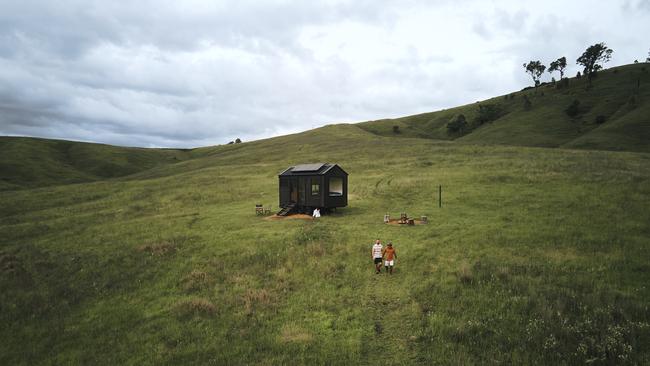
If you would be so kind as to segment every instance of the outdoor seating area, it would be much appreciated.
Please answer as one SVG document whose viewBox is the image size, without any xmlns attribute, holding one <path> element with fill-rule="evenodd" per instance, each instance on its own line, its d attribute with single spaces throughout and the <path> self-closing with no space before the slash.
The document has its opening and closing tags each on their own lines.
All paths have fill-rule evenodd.
<svg viewBox="0 0 650 366">
<path fill-rule="evenodd" d="M 411 217 L 409 217 L 407 213 L 401 212 L 399 219 L 390 219 L 390 213 L 386 213 L 383 220 L 385 224 L 400 225 L 412 226 L 417 225 L 428 224 L 428 216 L 422 216 L 418 219 Z"/>
<path fill-rule="evenodd" d="M 262 204 L 256 204 L 255 207 L 255 214 L 258 215 L 268 215 L 272 213 L 272 207 L 270 204 L 269 206 L 265 206 Z"/>
</svg>

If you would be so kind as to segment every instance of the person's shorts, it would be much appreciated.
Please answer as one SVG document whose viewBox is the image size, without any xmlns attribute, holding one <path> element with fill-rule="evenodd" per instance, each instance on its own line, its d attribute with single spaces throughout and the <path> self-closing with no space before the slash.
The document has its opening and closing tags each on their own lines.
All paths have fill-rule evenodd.
<svg viewBox="0 0 650 366">
<path fill-rule="evenodd" d="M 385 266 L 393 266 L 394 264 L 394 260 L 389 260 L 391 261 L 386 260 L 388 261 L 385 261 Z"/>
<path fill-rule="evenodd" d="M 376 264 L 380 264 L 382 262 L 382 258 L 380 257 L 376 258 L 374 258 L 374 263 Z"/>
</svg>

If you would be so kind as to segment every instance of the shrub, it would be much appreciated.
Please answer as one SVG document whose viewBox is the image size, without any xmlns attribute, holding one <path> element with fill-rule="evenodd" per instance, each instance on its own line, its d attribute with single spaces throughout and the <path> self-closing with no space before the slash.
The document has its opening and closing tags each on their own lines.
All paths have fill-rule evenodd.
<svg viewBox="0 0 650 366">
<path fill-rule="evenodd" d="M 503 115 L 503 109 L 499 105 L 495 104 L 485 104 L 483 105 L 479 104 L 479 111 L 476 119 L 479 125 L 489 122 L 491 122 L 499 118 Z"/>
<path fill-rule="evenodd" d="M 598 115 L 595 120 L 595 123 L 600 124 L 604 123 L 606 121 L 606 117 L 603 115 Z"/>
<path fill-rule="evenodd" d="M 577 116 L 580 112 L 580 104 L 579 100 L 575 99 L 565 110 L 566 114 L 572 118 Z"/>
<path fill-rule="evenodd" d="M 447 128 L 449 133 L 455 133 L 462 132 L 467 128 L 467 124 L 465 116 L 462 114 L 460 114 L 454 118 L 447 124 Z"/>
<path fill-rule="evenodd" d="M 242 142 L 240 138 L 237 138 L 235 141 L 235 143 L 241 143 Z"/>
<path fill-rule="evenodd" d="M 398 134 L 400 133 L 400 129 L 398 125 L 394 125 L 392 128 L 393 133 Z"/>
</svg>

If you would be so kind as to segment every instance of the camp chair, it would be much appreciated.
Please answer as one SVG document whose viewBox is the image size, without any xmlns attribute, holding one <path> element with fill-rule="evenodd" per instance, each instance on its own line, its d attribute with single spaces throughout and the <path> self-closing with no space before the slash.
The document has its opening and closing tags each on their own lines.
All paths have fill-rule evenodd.
<svg viewBox="0 0 650 366">
<path fill-rule="evenodd" d="M 255 207 L 255 211 L 256 215 L 264 215 L 264 209 L 262 204 L 256 204 Z"/>
</svg>

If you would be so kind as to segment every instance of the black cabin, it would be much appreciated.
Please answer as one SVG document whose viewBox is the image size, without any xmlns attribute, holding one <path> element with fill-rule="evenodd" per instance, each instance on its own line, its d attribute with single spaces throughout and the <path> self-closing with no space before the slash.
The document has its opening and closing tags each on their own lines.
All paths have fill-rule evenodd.
<svg viewBox="0 0 650 366">
<path fill-rule="evenodd" d="M 283 208 L 282 213 L 286 214 L 292 211 L 297 211 L 309 213 L 315 208 L 320 208 L 326 211 L 333 208 L 347 206 L 348 174 L 336 164 L 324 163 L 314 163 L 291 166 L 279 174 L 279 206 Z"/>
</svg>

